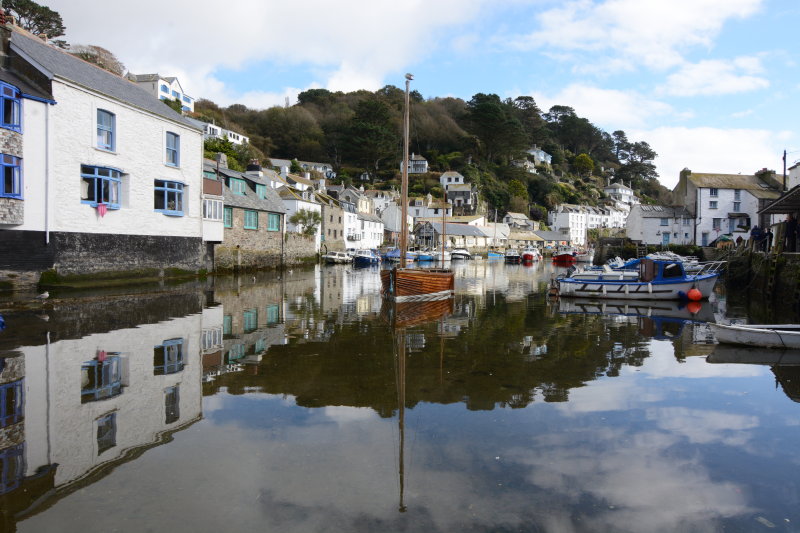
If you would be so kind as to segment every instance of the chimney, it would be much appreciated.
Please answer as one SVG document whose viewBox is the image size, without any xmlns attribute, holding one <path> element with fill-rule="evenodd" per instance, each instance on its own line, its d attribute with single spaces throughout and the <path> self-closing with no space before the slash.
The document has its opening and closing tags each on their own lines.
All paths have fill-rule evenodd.
<svg viewBox="0 0 800 533">
<path fill-rule="evenodd" d="M 251 159 L 248 164 L 246 168 L 246 174 L 252 176 L 263 177 L 262 168 L 259 159 Z"/>
<path fill-rule="evenodd" d="M 228 169 L 227 155 L 223 153 L 219 152 L 218 151 L 215 155 L 215 159 L 217 162 L 219 167 Z"/>
<path fill-rule="evenodd" d="M 304 178 L 311 180 L 311 173 L 308 171 L 304 172 Z"/>
</svg>

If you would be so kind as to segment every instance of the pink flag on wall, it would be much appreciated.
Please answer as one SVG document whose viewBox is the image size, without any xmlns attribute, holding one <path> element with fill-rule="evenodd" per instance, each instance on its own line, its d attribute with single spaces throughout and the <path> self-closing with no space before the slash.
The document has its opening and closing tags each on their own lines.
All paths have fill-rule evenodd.
<svg viewBox="0 0 800 533">
<path fill-rule="evenodd" d="M 98 203 L 97 206 L 97 211 L 100 216 L 100 217 L 104 217 L 107 211 L 107 207 L 106 204 L 102 203 Z"/>
</svg>

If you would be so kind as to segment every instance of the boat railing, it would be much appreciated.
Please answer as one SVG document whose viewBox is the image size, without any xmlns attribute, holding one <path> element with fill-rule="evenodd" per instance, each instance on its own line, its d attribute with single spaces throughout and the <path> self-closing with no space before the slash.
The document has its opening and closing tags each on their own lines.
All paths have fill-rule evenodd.
<svg viewBox="0 0 800 533">
<path fill-rule="evenodd" d="M 700 263 L 700 269 L 693 273 L 693 275 L 703 275 L 710 274 L 721 273 L 725 267 L 727 263 L 726 261 L 711 261 L 704 263 Z"/>
</svg>

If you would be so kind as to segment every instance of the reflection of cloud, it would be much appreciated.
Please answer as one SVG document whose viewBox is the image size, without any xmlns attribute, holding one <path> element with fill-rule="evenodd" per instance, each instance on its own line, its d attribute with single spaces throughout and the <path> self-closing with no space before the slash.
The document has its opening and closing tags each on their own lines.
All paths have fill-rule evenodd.
<svg viewBox="0 0 800 533">
<path fill-rule="evenodd" d="M 371 420 L 379 417 L 372 408 L 359 408 L 343 406 L 328 406 L 323 409 L 325 416 L 339 423 L 345 423 L 349 422 Z"/>
<path fill-rule="evenodd" d="M 656 422 L 659 427 L 671 433 L 685 436 L 690 442 L 701 444 L 718 443 L 730 446 L 740 446 L 745 444 L 751 439 L 751 435 L 743 430 L 753 429 L 759 426 L 758 417 L 733 414 L 719 411 L 692 409 L 675 407 L 652 409 L 647 411 L 647 419 Z"/>
</svg>

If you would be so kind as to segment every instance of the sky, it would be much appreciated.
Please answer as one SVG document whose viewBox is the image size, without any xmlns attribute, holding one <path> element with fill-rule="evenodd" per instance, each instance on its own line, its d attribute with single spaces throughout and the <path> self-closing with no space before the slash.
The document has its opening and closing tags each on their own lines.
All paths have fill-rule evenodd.
<svg viewBox="0 0 800 533">
<path fill-rule="evenodd" d="M 788 167 L 800 159 L 800 73 L 798 69 L 800 2 L 793 0 L 413 0 L 398 3 L 381 0 L 231 0 L 225 3 L 204 0 L 136 1 L 42 0 L 43 4 L 62 14 L 69 43 L 99 45 L 112 51 L 131 72 L 177 76 L 187 94 L 226 106 L 237 102 L 258 110 L 295 101 L 298 93 L 313 87 L 336 91 L 375 90 L 385 85 L 403 86 L 405 72 L 414 73 L 413 87 L 426 98 L 453 96 L 468 100 L 476 93 L 495 93 L 504 98 L 531 95 L 545 112 L 551 105 L 567 105 L 605 131 L 625 130 L 630 140 L 646 140 L 659 155 L 655 161 L 663 185 L 673 188 L 683 167 L 693 171 L 750 174 L 765 167 L 782 173 L 784 150 Z"/>
</svg>

